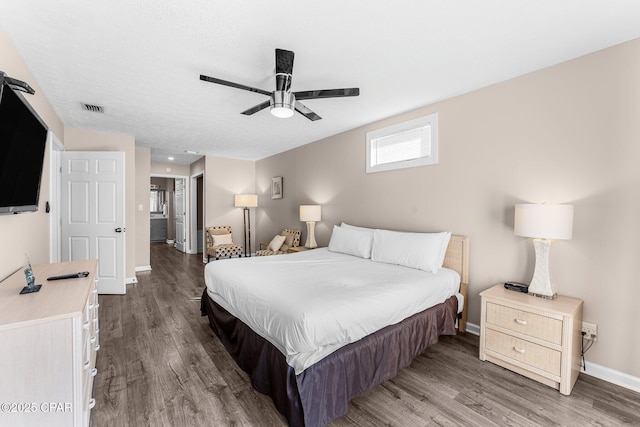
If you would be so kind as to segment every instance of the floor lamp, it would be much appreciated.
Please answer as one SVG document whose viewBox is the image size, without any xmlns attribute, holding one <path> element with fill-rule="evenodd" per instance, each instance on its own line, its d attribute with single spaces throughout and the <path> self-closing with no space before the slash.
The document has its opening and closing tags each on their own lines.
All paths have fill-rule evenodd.
<svg viewBox="0 0 640 427">
<path fill-rule="evenodd" d="M 250 221 L 250 212 L 249 208 L 254 208 L 258 206 L 257 195 L 250 195 L 243 194 L 239 195 L 235 195 L 235 207 L 239 207 L 243 208 L 244 220 L 244 251 L 245 257 L 251 257 L 251 244 Z"/>
<path fill-rule="evenodd" d="M 305 245 L 306 248 L 312 249 L 318 247 L 315 238 L 315 223 L 321 220 L 321 205 L 300 205 L 300 221 L 306 222 L 307 226 L 307 237 Z"/>
</svg>

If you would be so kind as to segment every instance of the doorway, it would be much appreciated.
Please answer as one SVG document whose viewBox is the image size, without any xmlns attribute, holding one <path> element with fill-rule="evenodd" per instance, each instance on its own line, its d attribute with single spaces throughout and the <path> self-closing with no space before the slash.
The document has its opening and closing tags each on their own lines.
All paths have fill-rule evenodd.
<svg viewBox="0 0 640 427">
<path fill-rule="evenodd" d="M 185 232 L 188 228 L 188 222 L 190 210 L 188 204 L 183 202 L 189 199 L 189 180 L 184 176 L 152 174 L 150 178 L 150 221 L 151 225 L 150 242 L 165 242 L 182 252 L 190 253 L 191 239 L 190 234 Z"/>
</svg>

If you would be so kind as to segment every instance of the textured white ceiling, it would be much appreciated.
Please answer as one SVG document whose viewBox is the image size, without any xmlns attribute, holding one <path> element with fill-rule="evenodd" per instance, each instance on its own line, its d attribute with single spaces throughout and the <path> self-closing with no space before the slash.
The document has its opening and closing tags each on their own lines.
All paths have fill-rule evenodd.
<svg viewBox="0 0 640 427">
<path fill-rule="evenodd" d="M 176 162 L 189 163 L 199 156 L 184 156 L 184 150 L 195 150 L 202 154 L 256 160 L 353 128 L 626 41 L 640 36 L 640 0 L 458 0 L 454 1 L 420 0 L 403 1 L 361 0 L 288 1 L 136 0 L 2 0 L 0 28 L 9 35 L 65 125 L 134 135 L 138 146 L 152 147 L 152 161 L 166 161 L 167 155 L 175 154 Z M 263 95 L 199 81 L 200 73 L 272 91 L 274 87 L 274 48 L 294 50 L 293 91 L 359 86 L 361 95 L 356 98 L 310 100 L 303 102 L 324 119 L 312 122 L 298 114 L 289 119 L 277 119 L 264 110 L 249 117 L 239 112 L 268 99 Z M 102 115 L 81 110 L 81 102 L 105 106 Z"/>
</svg>

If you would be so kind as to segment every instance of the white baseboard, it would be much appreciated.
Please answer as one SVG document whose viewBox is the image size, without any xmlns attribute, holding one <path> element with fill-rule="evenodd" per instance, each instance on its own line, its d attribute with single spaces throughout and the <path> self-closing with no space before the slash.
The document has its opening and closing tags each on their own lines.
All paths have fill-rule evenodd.
<svg viewBox="0 0 640 427">
<path fill-rule="evenodd" d="M 480 326 L 475 324 L 471 323 L 468 322 L 466 326 L 466 332 L 471 334 L 479 336 L 480 334 Z"/>
<path fill-rule="evenodd" d="M 134 275 L 134 277 L 130 277 L 125 279 L 125 284 L 134 284 L 138 283 L 137 279 Z"/>
<path fill-rule="evenodd" d="M 610 368 L 587 361 L 586 366 L 587 370 L 581 370 L 581 373 L 603 380 L 640 393 L 640 378 L 632 376 L 622 372 L 614 370 Z"/>
<path fill-rule="evenodd" d="M 636 392 L 640 392 L 640 378 L 632 376 L 622 372 L 614 370 L 610 368 L 587 361 L 586 363 L 587 367 L 587 371 L 582 370 L 580 372 L 608 382 L 628 389 Z M 467 323 L 467 328 L 465 332 L 480 336 L 480 326 L 472 323 Z"/>
<path fill-rule="evenodd" d="M 151 271 L 152 269 L 150 265 L 146 265 L 144 266 L 136 266 L 135 268 L 135 272 Z"/>
</svg>

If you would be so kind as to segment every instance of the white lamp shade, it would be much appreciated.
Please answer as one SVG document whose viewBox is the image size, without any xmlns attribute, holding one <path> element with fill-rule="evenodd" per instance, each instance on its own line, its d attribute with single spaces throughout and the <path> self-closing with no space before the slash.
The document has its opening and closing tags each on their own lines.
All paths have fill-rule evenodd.
<svg viewBox="0 0 640 427">
<path fill-rule="evenodd" d="M 573 217 L 573 205 L 535 204 L 517 204 L 515 207 L 514 232 L 517 235 L 527 237 L 547 239 L 572 239 Z"/>
<path fill-rule="evenodd" d="M 235 207 L 246 207 L 250 208 L 252 207 L 254 208 L 258 206 L 258 199 L 257 195 L 242 194 L 240 195 L 235 195 Z"/>
<path fill-rule="evenodd" d="M 300 205 L 300 221 L 309 222 L 316 222 L 321 220 L 321 205 Z"/>
</svg>

